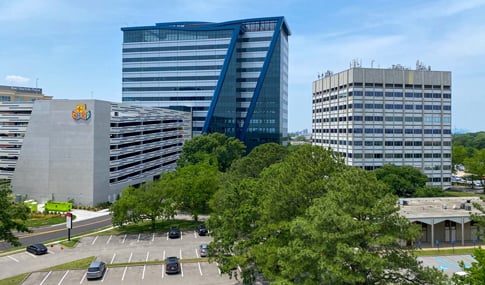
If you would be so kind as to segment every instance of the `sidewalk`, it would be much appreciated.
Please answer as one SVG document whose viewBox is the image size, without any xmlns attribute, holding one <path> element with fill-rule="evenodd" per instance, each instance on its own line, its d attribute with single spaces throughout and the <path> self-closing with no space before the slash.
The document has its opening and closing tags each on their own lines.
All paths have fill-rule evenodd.
<svg viewBox="0 0 485 285">
<path fill-rule="evenodd" d="M 73 221 L 75 222 L 93 218 L 104 216 L 106 216 L 110 214 L 109 209 L 104 209 L 96 212 L 92 211 L 83 210 L 77 209 L 72 209 L 71 212 L 76 218 Z"/>
</svg>

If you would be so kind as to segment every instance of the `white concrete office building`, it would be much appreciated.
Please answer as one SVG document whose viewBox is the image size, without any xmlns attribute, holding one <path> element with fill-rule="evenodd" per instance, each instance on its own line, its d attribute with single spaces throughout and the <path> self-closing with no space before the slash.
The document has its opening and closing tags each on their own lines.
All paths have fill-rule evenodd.
<svg viewBox="0 0 485 285">
<path fill-rule="evenodd" d="M 312 120 L 312 144 L 331 148 L 342 156 L 347 164 L 373 170 L 386 164 L 407 165 L 419 168 L 429 179 L 429 186 L 451 187 L 451 71 L 432 71 L 417 64 L 416 70 L 406 69 L 399 65 L 388 69 L 355 67 L 336 74 L 328 72 L 313 83 Z"/>
<path fill-rule="evenodd" d="M 158 178 L 162 172 L 173 170 L 184 142 L 191 137 L 191 113 L 160 108 L 149 108 L 96 100 L 37 100 L 33 104 L 28 122 L 11 183 L 14 194 L 21 195 L 29 199 L 35 199 L 41 203 L 49 200 L 62 201 L 74 200 L 74 204 L 87 205 L 95 205 L 106 201 L 113 202 L 124 188 Z"/>
</svg>

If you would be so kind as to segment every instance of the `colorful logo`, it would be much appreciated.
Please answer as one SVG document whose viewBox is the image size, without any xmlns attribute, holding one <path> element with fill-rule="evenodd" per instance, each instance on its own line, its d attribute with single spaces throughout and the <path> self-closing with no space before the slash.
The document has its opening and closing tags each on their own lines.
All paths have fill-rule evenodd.
<svg viewBox="0 0 485 285">
<path fill-rule="evenodd" d="M 85 120 L 89 120 L 91 116 L 91 111 L 87 109 L 87 108 L 86 104 L 77 104 L 76 108 L 72 112 L 72 118 L 75 120 L 81 120 L 79 119 Z"/>
</svg>

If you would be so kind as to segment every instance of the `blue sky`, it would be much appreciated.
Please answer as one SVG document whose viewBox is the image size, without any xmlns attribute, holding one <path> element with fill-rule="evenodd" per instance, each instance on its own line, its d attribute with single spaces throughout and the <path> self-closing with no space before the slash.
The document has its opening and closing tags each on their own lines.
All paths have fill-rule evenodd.
<svg viewBox="0 0 485 285">
<path fill-rule="evenodd" d="M 485 130 L 485 89 L 482 85 L 485 81 L 485 0 L 438 0 L 434 1 L 414 0 L 347 0 L 337 1 L 281 0 L 277 1 L 253 0 L 238 1 L 220 0 L 151 0 L 139 1 L 117 0 L 86 0 L 80 1 L 58 0 L 1 0 L 0 5 L 0 85 L 10 85 L 42 88 L 44 93 L 58 99 L 97 99 L 121 102 L 121 71 L 122 27 L 137 26 L 149 26 L 159 22 L 182 21 L 198 21 L 219 22 L 241 19 L 284 15 L 292 33 L 289 39 L 289 132 L 305 129 L 311 130 L 311 94 L 312 82 L 317 79 L 317 75 L 329 70 L 336 73 L 348 68 L 352 60 L 357 60 L 365 67 L 376 67 L 387 68 L 396 63 L 414 70 L 417 59 L 433 70 L 452 71 L 453 113 L 452 129 L 462 129 L 473 132 Z"/>
</svg>

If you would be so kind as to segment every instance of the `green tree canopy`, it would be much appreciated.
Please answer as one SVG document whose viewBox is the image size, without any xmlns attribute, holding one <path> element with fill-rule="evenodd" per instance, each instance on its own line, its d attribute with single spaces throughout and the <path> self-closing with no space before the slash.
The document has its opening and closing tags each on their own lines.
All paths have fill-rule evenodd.
<svg viewBox="0 0 485 285">
<path fill-rule="evenodd" d="M 150 181 L 145 183 L 141 186 L 139 188 L 129 187 L 123 190 L 121 197 L 111 206 L 110 210 L 112 214 L 113 224 L 121 226 L 127 222 L 132 222 L 136 223 L 147 219 L 151 221 L 152 228 L 154 231 L 157 218 L 158 219 L 164 219 L 173 218 L 177 206 L 173 197 L 172 190 L 164 184 L 165 180 L 156 181 Z"/>
<path fill-rule="evenodd" d="M 476 178 L 481 179 L 485 174 L 485 149 L 481 149 L 481 150 L 476 151 L 473 156 L 465 159 L 463 163 L 465 167 L 467 172 L 473 174 Z"/>
<path fill-rule="evenodd" d="M 10 196 L 12 192 L 10 188 L 3 184 L 0 188 L 0 240 L 4 240 L 14 246 L 18 246 L 21 245 L 17 238 L 12 231 L 25 232 L 31 232 L 28 228 L 24 223 L 29 217 L 30 209 L 23 204 L 18 204 L 13 202 Z"/>
<path fill-rule="evenodd" d="M 206 134 L 195 137 L 185 142 L 180 156 L 177 162 L 177 167 L 183 167 L 192 164 L 196 164 L 207 160 L 214 164 L 216 164 L 221 172 L 225 172 L 231 165 L 233 161 L 240 158 L 245 153 L 246 147 L 244 143 L 235 138 L 227 136 L 221 133 L 214 133 L 210 134 Z"/>
<path fill-rule="evenodd" d="M 288 152 L 287 148 L 281 145 L 274 143 L 266 143 L 256 147 L 246 156 L 234 161 L 229 170 L 229 174 L 236 176 L 240 178 L 247 177 L 255 178 L 259 176 L 262 170 L 276 163 L 280 162 L 287 156 Z"/>
<path fill-rule="evenodd" d="M 420 170 L 414 167 L 410 166 L 398 166 L 391 164 L 387 164 L 382 167 L 374 170 L 374 172 L 378 180 L 383 182 L 389 186 L 394 192 L 394 194 L 400 197 L 409 197 L 414 196 L 415 192 L 420 188 L 425 187 L 426 183 L 428 180 L 427 176 L 423 174 Z"/>
<path fill-rule="evenodd" d="M 212 230 L 211 257 L 220 263 L 222 271 L 229 274 L 238 273 L 232 269 L 239 265 L 242 269 L 243 282 L 250 285 L 260 273 L 273 284 L 392 284 L 438 284 L 445 279 L 439 271 L 421 267 L 414 257 L 399 244 L 398 240 L 414 240 L 420 232 L 406 220 L 398 215 L 396 205 L 397 198 L 370 172 L 347 166 L 330 151 L 319 147 L 307 145 L 288 154 L 282 161 L 264 169 L 258 177 L 246 177 L 226 183 L 216 193 L 211 201 L 213 212 L 208 222 Z"/>
<path fill-rule="evenodd" d="M 207 161 L 196 163 L 178 168 L 177 171 L 166 174 L 162 179 L 169 181 L 172 191 L 174 200 L 177 201 L 178 209 L 189 212 L 196 221 L 201 213 L 209 213 L 209 201 L 218 188 L 219 170 L 218 172 L 217 166 L 211 164 Z"/>
<path fill-rule="evenodd" d="M 453 145 L 452 148 L 452 165 L 461 164 L 463 164 L 464 160 L 469 157 L 469 154 L 465 146 L 459 145 Z"/>
</svg>

